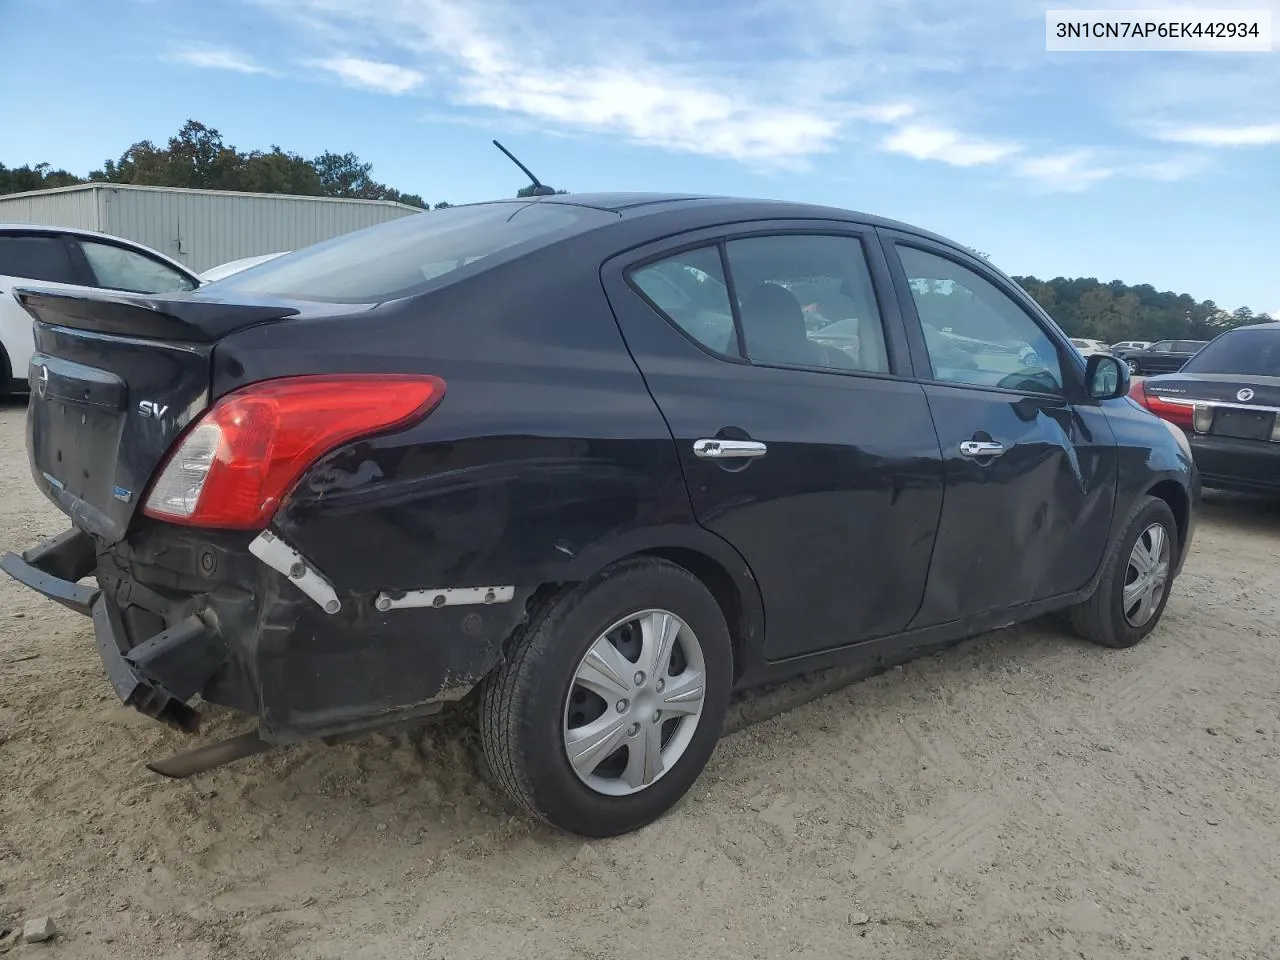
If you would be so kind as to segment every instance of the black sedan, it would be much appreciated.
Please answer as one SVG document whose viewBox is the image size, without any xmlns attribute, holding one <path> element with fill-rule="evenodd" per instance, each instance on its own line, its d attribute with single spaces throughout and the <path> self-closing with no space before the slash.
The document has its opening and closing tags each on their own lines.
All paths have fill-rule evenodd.
<svg viewBox="0 0 1280 960">
<path fill-rule="evenodd" d="M 71 520 L 67 532 L 1 564 L 17 580 L 91 617 L 108 676 L 124 703 L 184 731 L 199 726 L 195 695 L 254 717 L 257 733 L 152 765 L 166 775 L 186 775 L 273 744 L 343 737 L 474 703 L 491 769 L 523 808 L 562 828 L 588 835 L 618 834 L 655 820 L 689 789 L 714 750 L 732 692 L 842 662 L 882 666 L 978 632 L 1064 610 L 1082 636 L 1114 648 L 1134 645 L 1156 627 L 1192 540 L 1199 483 L 1185 435 L 1126 399 L 1128 371 L 1111 356 L 1083 357 L 1022 288 L 963 246 L 903 224 L 837 209 L 753 200 L 598 194 L 483 203 L 411 216 L 292 253 L 187 295 L 24 292 L 21 299 L 36 318 L 27 440 L 33 481 Z M 835 339 L 806 323 L 805 306 L 840 328 Z"/>
<path fill-rule="evenodd" d="M 1134 399 L 1187 432 L 1204 486 L 1240 492 L 1280 493 L 1280 354 L 1280 321 L 1238 328 L 1217 337 L 1177 373 L 1147 379 L 1134 386 Z"/>
<path fill-rule="evenodd" d="M 1164 340 L 1155 343 L 1144 349 L 1138 350 L 1118 350 L 1113 353 L 1125 362 L 1133 375 L 1148 375 L 1176 371 L 1206 345 L 1206 341 L 1180 340 Z"/>
</svg>

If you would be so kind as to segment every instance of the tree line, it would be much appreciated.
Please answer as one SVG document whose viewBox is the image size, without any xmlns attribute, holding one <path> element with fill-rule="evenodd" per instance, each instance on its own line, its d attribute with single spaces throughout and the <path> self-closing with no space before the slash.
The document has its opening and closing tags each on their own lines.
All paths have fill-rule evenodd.
<svg viewBox="0 0 1280 960">
<path fill-rule="evenodd" d="M 1126 340 L 1157 341 L 1167 339 L 1208 340 L 1229 329 L 1249 323 L 1264 322 L 1271 318 L 1246 306 L 1229 312 L 1211 300 L 1197 301 L 1189 295 L 1157 290 L 1149 284 L 1129 285 L 1117 280 L 1105 284 L 1094 278 L 1058 278 L 1042 280 L 1032 276 L 1013 277 L 1058 323 L 1068 335 L 1099 340 L 1108 344 Z"/>
<path fill-rule="evenodd" d="M 225 142 L 219 131 L 195 120 L 188 120 L 163 148 L 146 139 L 133 144 L 116 160 L 107 159 L 101 168 L 81 177 L 45 163 L 9 168 L 0 162 L 0 195 L 94 182 L 144 186 L 159 186 L 393 201 L 425 209 L 433 208 L 421 196 L 400 191 L 372 179 L 372 165 L 351 152 L 339 154 L 329 151 L 311 159 L 273 145 L 269 150 L 242 151 Z M 448 202 L 438 202 L 435 209 L 451 206 Z M 525 187 L 518 195 L 527 195 Z"/>
</svg>

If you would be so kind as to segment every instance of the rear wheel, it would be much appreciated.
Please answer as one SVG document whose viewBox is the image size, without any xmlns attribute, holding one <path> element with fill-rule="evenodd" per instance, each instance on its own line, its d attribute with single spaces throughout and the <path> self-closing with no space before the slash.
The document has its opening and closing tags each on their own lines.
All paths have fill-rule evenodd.
<svg viewBox="0 0 1280 960">
<path fill-rule="evenodd" d="M 1141 369 L 1140 364 L 1136 361 L 1132 359 L 1125 361 L 1131 375 L 1141 375 Z"/>
<path fill-rule="evenodd" d="M 536 615 L 517 639 L 505 664 L 486 681 L 480 708 L 482 740 L 490 765 L 502 786 L 525 810 L 559 828 L 585 836 L 612 836 L 642 827 L 670 809 L 694 783 L 715 748 L 728 706 L 732 674 L 732 653 L 728 630 L 718 604 L 700 581 L 686 570 L 664 561 L 645 558 L 623 562 L 560 597 Z"/>
<path fill-rule="evenodd" d="M 1071 621 L 1076 632 L 1084 638 L 1110 647 L 1121 648 L 1133 646 L 1154 629 L 1163 614 L 1171 585 L 1178 531 L 1172 512 L 1164 501 L 1154 497 L 1145 497 L 1135 506 L 1123 531 L 1109 553 L 1097 588 L 1089 600 L 1071 609 Z"/>
</svg>

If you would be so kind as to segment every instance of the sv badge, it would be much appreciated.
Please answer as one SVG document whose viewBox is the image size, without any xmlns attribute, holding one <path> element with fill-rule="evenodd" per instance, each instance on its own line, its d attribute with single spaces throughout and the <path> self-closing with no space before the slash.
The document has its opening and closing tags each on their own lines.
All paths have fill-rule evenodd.
<svg viewBox="0 0 1280 960">
<path fill-rule="evenodd" d="M 168 405 L 146 400 L 138 402 L 138 413 L 143 417 L 157 419 L 162 419 L 169 408 Z"/>
</svg>

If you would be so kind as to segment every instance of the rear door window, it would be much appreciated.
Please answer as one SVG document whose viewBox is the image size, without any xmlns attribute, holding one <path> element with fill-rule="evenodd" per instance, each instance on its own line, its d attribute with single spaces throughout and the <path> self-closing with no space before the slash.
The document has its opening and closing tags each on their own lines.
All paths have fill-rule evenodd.
<svg viewBox="0 0 1280 960">
<path fill-rule="evenodd" d="M 15 278 L 67 284 L 76 284 L 77 280 L 69 254 L 62 238 L 57 236 L 13 235 L 0 235 L 0 274 Z"/>
<path fill-rule="evenodd" d="M 76 241 L 81 249 L 99 287 L 145 294 L 159 294 L 190 290 L 196 285 L 190 278 L 159 260 L 121 246 L 82 239 Z"/>
<path fill-rule="evenodd" d="M 419 292 L 432 281 L 467 266 L 507 252 L 533 248 L 618 219 L 616 213 L 568 204 L 534 201 L 523 204 L 509 201 L 462 206 L 408 215 L 393 221 L 350 233 L 287 255 L 218 282 L 220 290 L 298 299 L 340 303 L 374 303 L 401 298 Z"/>
<path fill-rule="evenodd" d="M 729 240 L 725 246 L 749 358 L 753 361 L 876 373 L 890 372 L 883 325 L 862 243 L 854 236 L 782 234 Z"/>
</svg>

